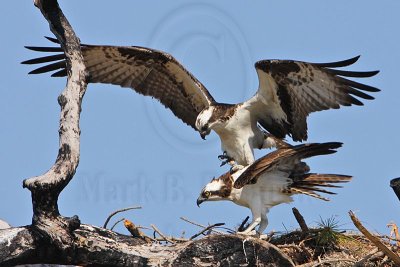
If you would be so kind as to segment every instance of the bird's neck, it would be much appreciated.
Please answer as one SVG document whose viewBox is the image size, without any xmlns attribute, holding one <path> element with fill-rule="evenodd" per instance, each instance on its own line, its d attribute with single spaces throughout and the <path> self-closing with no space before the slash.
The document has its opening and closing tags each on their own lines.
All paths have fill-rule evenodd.
<svg viewBox="0 0 400 267">
<path fill-rule="evenodd" d="M 234 202 L 238 202 L 240 199 L 242 191 L 242 187 L 241 189 L 237 189 L 232 186 L 232 189 L 229 196 L 228 195 L 228 199 Z"/>
</svg>

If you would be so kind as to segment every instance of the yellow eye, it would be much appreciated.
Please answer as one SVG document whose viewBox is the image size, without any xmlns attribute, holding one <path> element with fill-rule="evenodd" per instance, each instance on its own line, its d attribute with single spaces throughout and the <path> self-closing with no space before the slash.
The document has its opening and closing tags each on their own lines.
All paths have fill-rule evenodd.
<svg viewBox="0 0 400 267">
<path fill-rule="evenodd" d="M 210 191 L 205 191 L 204 194 L 206 198 L 207 196 L 207 198 L 211 195 Z"/>
</svg>

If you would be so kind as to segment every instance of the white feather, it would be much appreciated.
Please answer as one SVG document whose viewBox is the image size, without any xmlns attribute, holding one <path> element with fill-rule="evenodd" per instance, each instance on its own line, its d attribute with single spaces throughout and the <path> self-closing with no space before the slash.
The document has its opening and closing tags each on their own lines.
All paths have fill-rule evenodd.
<svg viewBox="0 0 400 267">
<path fill-rule="evenodd" d="M 211 106 L 201 111 L 198 116 L 197 116 L 195 125 L 198 130 L 201 130 L 202 127 L 207 124 L 213 113 L 214 107 Z"/>
</svg>

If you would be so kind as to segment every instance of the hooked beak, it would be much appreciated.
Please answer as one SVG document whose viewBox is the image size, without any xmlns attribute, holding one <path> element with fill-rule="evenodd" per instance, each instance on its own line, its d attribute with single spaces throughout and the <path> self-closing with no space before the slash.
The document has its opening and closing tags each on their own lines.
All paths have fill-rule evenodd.
<svg viewBox="0 0 400 267">
<path fill-rule="evenodd" d="M 200 204 L 207 200 L 208 199 L 201 197 L 203 196 L 199 196 L 196 203 L 197 203 L 197 206 L 200 207 Z"/>
<path fill-rule="evenodd" d="M 209 128 L 206 130 L 200 131 L 200 135 L 203 140 L 207 140 L 206 139 L 205 137 L 210 134 L 210 129 Z"/>
</svg>

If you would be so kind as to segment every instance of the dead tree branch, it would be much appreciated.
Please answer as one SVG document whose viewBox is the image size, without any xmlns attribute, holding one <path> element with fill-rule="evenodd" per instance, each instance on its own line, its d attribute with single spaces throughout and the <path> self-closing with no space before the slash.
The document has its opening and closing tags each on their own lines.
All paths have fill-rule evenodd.
<svg viewBox="0 0 400 267">
<path fill-rule="evenodd" d="M 135 209 L 141 209 L 141 207 L 139 206 L 132 206 L 134 207 L 129 207 L 117 210 L 111 213 L 107 218 L 103 226 L 103 228 L 107 228 L 107 225 L 111 218 L 115 215 L 122 212 Z"/>
<path fill-rule="evenodd" d="M 305 221 L 303 216 L 300 213 L 297 208 L 293 207 L 292 210 L 295 217 L 303 233 L 306 234 L 309 232 L 309 229 Z"/>
<path fill-rule="evenodd" d="M 109 229 L 112 230 L 118 225 L 116 224 L 118 224 L 126 219 L 124 218 L 122 218 L 118 220 L 112 225 L 113 226 Z"/>
<path fill-rule="evenodd" d="M 172 244 L 175 244 L 175 242 L 170 239 L 159 230 L 156 226 L 152 224 L 151 226 L 155 232 L 159 234 L 164 240 L 165 241 L 166 241 Z"/>
<path fill-rule="evenodd" d="M 61 108 L 59 132 L 59 148 L 58 155 L 54 164 L 45 174 L 24 180 L 23 187 L 27 188 L 31 191 L 33 208 L 32 231 L 37 231 L 48 239 L 55 247 L 61 251 L 71 248 L 74 242 L 71 232 L 80 227 L 80 222 L 77 216 L 70 218 L 65 218 L 60 215 L 58 208 L 58 197 L 61 192 L 67 185 L 73 177 L 79 163 L 80 151 L 80 130 L 79 123 L 82 99 L 85 93 L 87 84 L 87 74 L 80 48 L 80 43 L 69 23 L 59 7 L 57 1 L 51 0 L 36 0 L 35 4 L 49 23 L 51 30 L 58 39 L 66 57 L 68 76 L 66 87 L 57 99 Z"/>
<path fill-rule="evenodd" d="M 212 228 L 220 226 L 225 225 L 224 223 L 218 223 L 211 225 L 203 229 L 203 230 L 196 234 L 191 237 L 190 236 L 190 240 L 192 240 L 199 236 L 207 231 L 211 230 Z"/>
<path fill-rule="evenodd" d="M 201 224 L 194 222 L 184 217 L 180 217 L 180 219 L 193 225 L 203 228 L 207 228 L 208 227 Z M 213 229 L 210 230 L 212 231 L 219 234 L 225 234 L 224 232 Z"/>
</svg>

